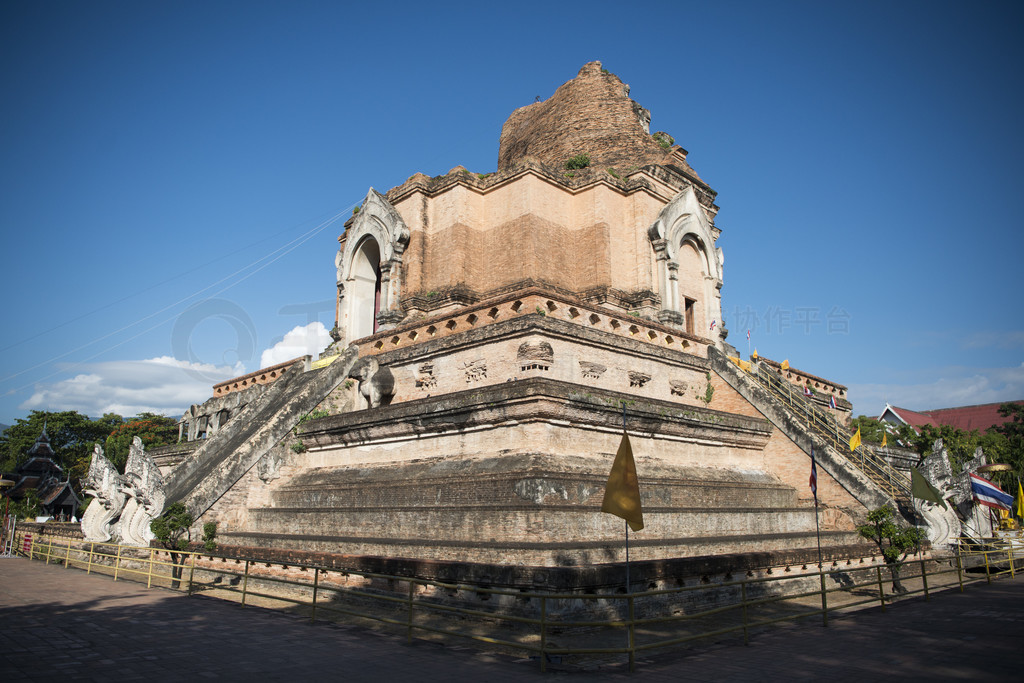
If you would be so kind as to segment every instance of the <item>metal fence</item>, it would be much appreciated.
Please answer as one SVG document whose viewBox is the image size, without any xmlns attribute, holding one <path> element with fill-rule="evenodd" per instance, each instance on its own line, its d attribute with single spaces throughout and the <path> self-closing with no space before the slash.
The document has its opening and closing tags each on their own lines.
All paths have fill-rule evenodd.
<svg viewBox="0 0 1024 683">
<path fill-rule="evenodd" d="M 883 609 L 895 598 L 917 594 L 929 599 L 937 589 L 964 589 L 965 585 L 1016 573 L 1013 545 L 996 548 L 962 544 L 950 557 L 909 559 L 898 566 L 899 579 L 907 592 L 893 593 L 893 578 L 886 564 L 849 560 L 818 572 L 815 567 L 776 568 L 759 577 L 746 576 L 713 582 L 707 577 L 690 578 L 694 584 L 632 592 L 541 592 L 451 583 L 408 577 L 184 551 L 174 553 L 161 549 L 65 540 L 37 540 L 33 536 L 16 549 L 30 559 L 94 572 L 189 593 L 206 592 L 238 601 L 243 605 L 286 606 L 315 620 L 331 619 L 356 623 L 375 622 L 404 630 L 406 637 L 462 638 L 537 658 L 542 672 L 553 662 L 625 657 L 632 672 L 638 654 L 666 648 L 677 648 L 702 638 L 731 636 L 746 643 L 758 631 L 781 622 L 818 617 L 826 627 L 831 614 L 875 603 Z"/>
</svg>

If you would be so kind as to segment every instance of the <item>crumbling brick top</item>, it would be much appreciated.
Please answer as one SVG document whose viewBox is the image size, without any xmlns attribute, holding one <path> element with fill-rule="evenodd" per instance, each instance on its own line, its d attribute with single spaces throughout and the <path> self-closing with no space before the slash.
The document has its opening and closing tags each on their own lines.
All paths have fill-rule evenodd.
<svg viewBox="0 0 1024 683">
<path fill-rule="evenodd" d="M 583 66 L 576 77 L 559 87 L 549 99 L 517 109 L 504 124 L 500 140 L 498 167 L 499 173 L 527 157 L 532 157 L 547 165 L 564 168 L 567 161 L 581 154 L 589 155 L 591 166 L 616 168 L 620 171 L 651 165 L 674 166 L 703 184 L 685 160 L 686 152 L 665 133 L 651 134 L 649 129 L 650 113 L 629 97 L 629 87 L 613 74 L 602 68 L 601 62 L 595 61 Z"/>
</svg>

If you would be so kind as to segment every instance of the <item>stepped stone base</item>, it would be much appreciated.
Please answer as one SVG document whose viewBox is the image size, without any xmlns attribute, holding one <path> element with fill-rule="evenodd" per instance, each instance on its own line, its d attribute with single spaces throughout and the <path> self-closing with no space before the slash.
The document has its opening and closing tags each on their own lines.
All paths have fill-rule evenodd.
<svg viewBox="0 0 1024 683">
<path fill-rule="evenodd" d="M 316 552 L 448 561 L 546 566 L 580 566 L 624 561 L 624 526 L 620 519 L 600 512 L 609 463 L 602 457 L 560 456 L 534 453 L 470 457 L 456 456 L 397 464 L 371 464 L 314 468 L 301 471 L 273 491 L 268 505 L 251 508 L 244 527 L 220 532 L 225 544 L 281 549 L 300 548 Z M 796 492 L 767 472 L 675 465 L 650 458 L 639 461 L 646 528 L 631 537 L 631 558 L 637 561 L 717 554 L 791 550 L 815 546 L 815 509 L 797 506 Z M 822 541 L 831 544 L 857 543 L 852 530 L 827 530 Z"/>
</svg>

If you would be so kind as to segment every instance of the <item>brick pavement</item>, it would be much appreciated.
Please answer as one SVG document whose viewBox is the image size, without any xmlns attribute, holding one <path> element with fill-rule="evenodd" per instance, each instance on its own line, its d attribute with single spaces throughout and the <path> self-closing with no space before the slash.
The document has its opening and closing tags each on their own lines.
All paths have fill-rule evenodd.
<svg viewBox="0 0 1024 683">
<path fill-rule="evenodd" d="M 366 682 L 390 678 L 420 681 L 485 680 L 492 682 L 541 678 L 536 662 L 418 641 L 410 645 L 403 638 L 346 626 L 311 622 L 289 614 L 158 589 L 19 559 L 0 559 L 0 680 L 142 680 L 229 679 L 292 680 L 312 677 Z M 884 614 L 877 607 L 834 618 L 828 629 L 808 623 L 787 625 L 753 637 L 751 646 L 712 643 L 684 653 L 671 653 L 640 659 L 635 676 L 628 676 L 620 666 L 585 672 L 552 671 L 550 677 L 596 680 L 702 680 L 727 681 L 794 680 L 864 681 L 896 676 L 903 680 L 961 680 L 1018 675 L 1024 664 L 1020 643 L 1024 637 L 1024 578 L 1017 577 L 934 595 L 930 602 L 915 597 L 889 607 Z"/>
</svg>

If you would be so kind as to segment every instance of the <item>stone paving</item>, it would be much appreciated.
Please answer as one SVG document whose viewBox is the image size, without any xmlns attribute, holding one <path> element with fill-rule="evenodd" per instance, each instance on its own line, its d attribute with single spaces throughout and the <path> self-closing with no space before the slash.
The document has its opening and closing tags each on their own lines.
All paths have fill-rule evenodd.
<svg viewBox="0 0 1024 683">
<path fill-rule="evenodd" d="M 0 680 L 164 681 L 206 679 L 277 681 L 310 679 L 374 681 L 388 678 L 415 681 L 485 680 L 489 683 L 543 677 L 535 660 L 482 653 L 467 647 L 447 647 L 342 625 L 316 623 L 285 613 L 143 586 L 23 559 L 0 559 Z M 809 623 L 786 625 L 754 637 L 750 646 L 710 643 L 697 649 L 640 658 L 632 676 L 621 665 L 586 671 L 550 671 L 546 677 L 597 680 L 791 681 L 795 680 L 864 681 L 891 677 L 903 680 L 977 680 L 990 677 L 1017 678 L 1024 666 L 1024 577 L 969 585 L 963 594 L 956 590 L 902 601 L 883 612 L 876 607 L 833 618 L 828 628 Z"/>
</svg>

